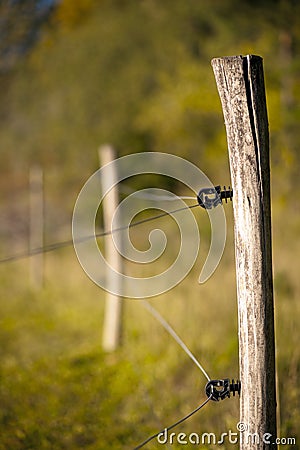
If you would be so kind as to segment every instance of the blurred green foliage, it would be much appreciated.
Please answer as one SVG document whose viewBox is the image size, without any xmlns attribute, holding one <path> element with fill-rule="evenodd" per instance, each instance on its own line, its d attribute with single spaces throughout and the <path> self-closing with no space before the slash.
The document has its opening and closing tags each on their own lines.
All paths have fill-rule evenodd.
<svg viewBox="0 0 300 450">
<path fill-rule="evenodd" d="M 221 108 L 210 63 L 212 57 L 253 53 L 264 57 L 267 98 L 270 126 L 274 241 L 274 257 L 279 398 L 282 437 L 297 435 L 299 427 L 299 293 L 299 265 L 296 259 L 300 226 L 299 216 L 300 60 L 300 3 L 293 0 L 209 0 L 154 0 L 61 0 L 54 8 L 49 21 L 43 25 L 39 40 L 13 68 L 0 74 L 1 101 L 0 106 L 0 201 L 6 229 L 2 223 L 0 247 L 12 250 L 15 245 L 24 245 L 28 229 L 26 222 L 28 167 L 40 162 L 45 172 L 46 240 L 66 239 L 77 194 L 90 174 L 99 166 L 97 148 L 107 142 L 113 144 L 121 155 L 142 151 L 160 151 L 174 153 L 192 161 L 217 183 L 229 183 L 226 140 Z M 124 347 L 113 355 L 104 355 L 100 349 L 104 293 L 87 280 L 72 253 L 47 256 L 45 289 L 34 293 L 27 284 L 27 261 L 1 268 L 0 343 L 1 361 L 0 378 L 0 449 L 111 449 L 131 448 L 150 434 L 177 420 L 202 401 L 204 380 L 173 341 L 136 303 L 126 302 Z M 198 268 L 176 289 L 154 302 L 203 363 L 212 376 L 236 376 L 238 369 L 234 264 L 232 222 L 229 216 L 227 249 L 220 268 L 205 286 L 197 286 Z M 211 406 L 181 428 L 185 432 L 199 432 L 235 430 L 238 414 L 238 402 L 234 400 Z M 13 228 L 17 233 L 6 247 L 6 239 Z M 204 229 L 204 246 L 208 246 L 209 230 Z M 145 233 L 136 233 L 136 239 L 143 242 Z M 152 181 L 147 177 L 140 184 Z"/>
</svg>

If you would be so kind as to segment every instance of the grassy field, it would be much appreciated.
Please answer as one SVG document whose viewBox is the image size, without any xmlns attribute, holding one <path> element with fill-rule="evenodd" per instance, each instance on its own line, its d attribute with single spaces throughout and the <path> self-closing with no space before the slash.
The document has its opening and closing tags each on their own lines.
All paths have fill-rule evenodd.
<svg viewBox="0 0 300 450">
<path fill-rule="evenodd" d="M 123 345 L 114 354 L 104 354 L 101 349 L 102 323 L 105 293 L 88 279 L 78 263 L 73 248 L 46 254 L 45 287 L 35 292 L 28 283 L 28 259 L 0 266 L 1 292 L 0 315 L 1 382 L 0 387 L 0 450 L 35 449 L 131 449 L 152 434 L 173 423 L 205 400 L 204 388 L 206 381 L 203 375 L 172 338 L 149 313 L 138 300 L 124 300 Z M 150 301 L 170 323 L 203 365 L 211 378 L 238 378 L 237 316 L 231 211 L 228 207 L 228 237 L 225 252 L 219 267 L 211 279 L 203 285 L 199 285 L 197 280 L 207 245 L 205 230 L 200 260 L 181 285 Z M 295 261 L 300 245 L 296 238 L 299 232 L 299 223 L 295 220 L 287 227 L 279 207 L 274 209 L 274 259 L 279 400 L 281 436 L 298 438 L 300 416 L 299 407 L 300 389 L 298 383 L 300 373 L 299 326 L 300 308 L 299 303 L 300 279 Z M 210 403 L 200 412 L 178 427 L 178 432 L 192 433 L 214 432 L 217 436 L 230 429 L 235 433 L 239 415 L 237 398 L 232 398 L 220 403 Z M 179 445 L 162 446 L 154 440 L 144 448 L 183 448 Z M 144 230 L 136 229 L 137 237 L 142 239 Z M 223 448 L 235 448 L 227 443 Z M 196 448 L 190 444 L 184 448 Z M 208 445 L 200 448 L 216 448 Z"/>
</svg>

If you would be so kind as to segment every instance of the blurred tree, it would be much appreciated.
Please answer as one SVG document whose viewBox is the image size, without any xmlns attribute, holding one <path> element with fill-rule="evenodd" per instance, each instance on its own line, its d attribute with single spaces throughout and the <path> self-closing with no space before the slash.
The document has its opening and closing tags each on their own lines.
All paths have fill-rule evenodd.
<svg viewBox="0 0 300 450">
<path fill-rule="evenodd" d="M 41 28 L 48 20 L 54 8 L 54 4 L 52 1 L 38 0 L 2 0 L 0 4 L 0 72 L 6 72 L 12 69 L 22 56 L 23 57 L 36 42 L 39 36 Z"/>
<path fill-rule="evenodd" d="M 99 8 L 99 3 L 95 0 L 76 0 L 76 4 L 73 0 L 63 0 L 58 3 L 53 18 L 52 23 L 54 27 L 58 27 L 62 30 L 67 31 L 74 27 L 78 26 L 84 22 L 89 16 L 97 4 Z"/>
</svg>

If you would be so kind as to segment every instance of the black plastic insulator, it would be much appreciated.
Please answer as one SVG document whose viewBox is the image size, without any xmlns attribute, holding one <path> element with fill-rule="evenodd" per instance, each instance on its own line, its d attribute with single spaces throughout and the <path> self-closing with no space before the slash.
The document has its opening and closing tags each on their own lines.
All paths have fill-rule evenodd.
<svg viewBox="0 0 300 450">
<path fill-rule="evenodd" d="M 220 185 L 210 188 L 202 188 L 199 192 L 197 196 L 197 201 L 201 207 L 206 209 L 210 209 L 214 208 L 220 204 L 222 204 L 222 200 L 225 200 L 227 204 L 227 199 L 232 200 L 233 195 L 233 191 L 229 186 L 227 191 L 224 185 L 224 191 L 221 190 L 221 186 Z"/>
<path fill-rule="evenodd" d="M 230 384 L 230 379 L 221 379 L 219 380 L 210 380 L 206 385 L 205 389 L 207 397 L 210 397 L 214 401 L 224 400 L 226 398 L 230 398 L 230 392 L 234 397 L 236 392 L 240 396 L 241 384 L 238 379 L 235 383 L 234 379 Z"/>
</svg>

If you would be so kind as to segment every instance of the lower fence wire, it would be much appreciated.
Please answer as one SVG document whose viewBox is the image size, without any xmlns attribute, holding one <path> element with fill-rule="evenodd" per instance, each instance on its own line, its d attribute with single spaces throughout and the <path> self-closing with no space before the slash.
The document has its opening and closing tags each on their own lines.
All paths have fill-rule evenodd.
<svg viewBox="0 0 300 450">
<path fill-rule="evenodd" d="M 171 426 L 167 427 L 151 436 L 144 441 L 132 450 L 137 450 L 141 448 L 151 441 L 152 440 L 157 437 L 162 433 L 167 432 L 174 428 L 189 418 L 197 412 L 202 408 L 211 400 L 212 396 L 211 394 L 203 403 L 191 412 L 173 424 Z"/>
<path fill-rule="evenodd" d="M 203 367 L 188 348 L 174 330 L 171 326 L 151 304 L 147 301 L 143 299 L 142 303 L 145 308 L 151 313 L 153 317 L 157 319 L 159 322 L 165 329 L 174 339 L 197 366 L 201 371 L 208 381 L 211 381 L 207 373 Z M 133 450 L 137 450 L 141 448 L 163 432 L 167 432 L 183 422 L 189 418 L 197 412 L 207 404 L 212 398 L 212 393 L 203 403 L 191 412 L 170 426 L 154 434 L 148 438 L 136 447 Z"/>
</svg>

